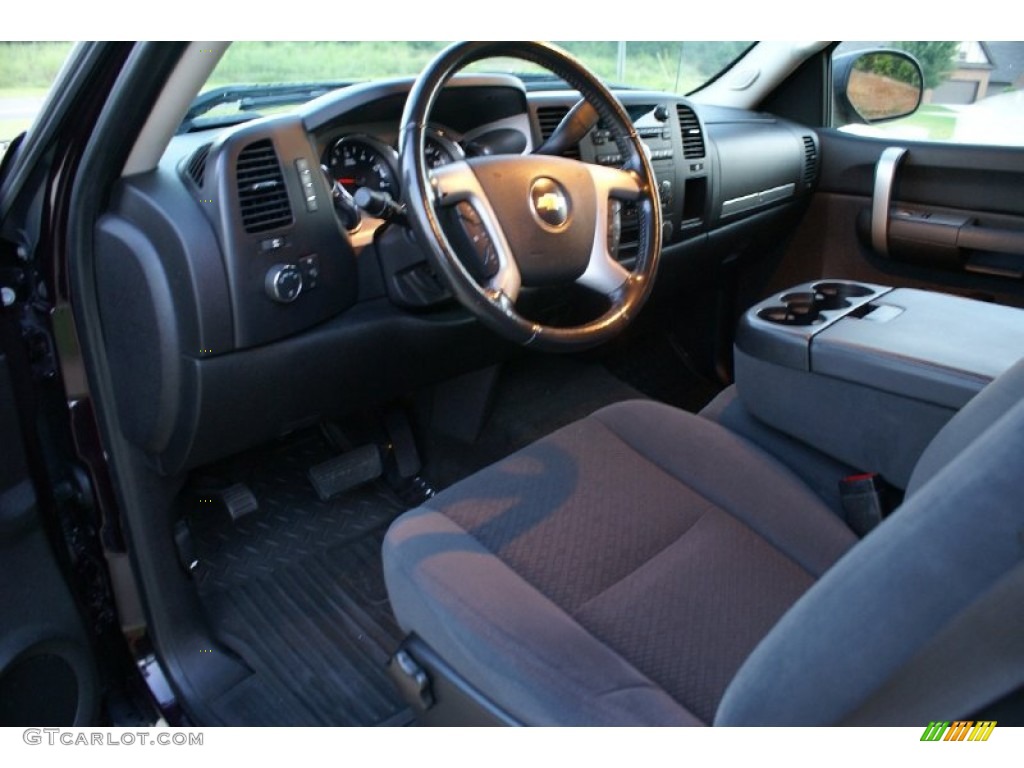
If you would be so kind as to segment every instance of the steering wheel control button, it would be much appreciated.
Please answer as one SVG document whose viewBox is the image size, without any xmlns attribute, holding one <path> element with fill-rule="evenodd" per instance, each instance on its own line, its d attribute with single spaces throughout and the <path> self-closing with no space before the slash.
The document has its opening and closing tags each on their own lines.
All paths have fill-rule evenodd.
<svg viewBox="0 0 1024 768">
<path fill-rule="evenodd" d="M 535 217 L 544 228 L 553 231 L 557 231 L 565 227 L 569 219 L 570 213 L 568 195 L 562 186 L 557 182 L 547 177 L 541 177 L 536 180 L 531 187 L 530 194 L 531 209 Z"/>
<path fill-rule="evenodd" d="M 270 298 L 276 302 L 285 304 L 293 302 L 298 298 L 303 289 L 303 274 L 295 264 L 276 264 L 268 272 L 265 279 L 265 288 Z"/>
<path fill-rule="evenodd" d="M 492 277 L 497 273 L 499 266 L 496 250 L 477 212 L 469 202 L 463 201 L 456 206 L 456 213 L 462 229 L 476 257 L 476 264 L 467 266 L 477 279 L 486 279 Z"/>
</svg>

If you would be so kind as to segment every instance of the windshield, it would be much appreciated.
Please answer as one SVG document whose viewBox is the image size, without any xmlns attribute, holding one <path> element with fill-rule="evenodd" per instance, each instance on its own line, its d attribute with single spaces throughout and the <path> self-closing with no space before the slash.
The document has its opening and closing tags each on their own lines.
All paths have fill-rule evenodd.
<svg viewBox="0 0 1024 768">
<path fill-rule="evenodd" d="M 316 84 L 340 85 L 388 77 L 414 76 L 448 43 L 439 41 L 350 41 L 346 42 L 236 42 L 230 46 L 205 85 L 189 118 L 193 120 L 201 114 L 205 121 L 244 112 L 253 118 L 321 95 Z M 616 86 L 686 93 L 692 92 L 719 75 L 750 47 L 751 41 L 628 41 L 555 41 L 559 45 L 578 57 L 605 81 Z M 510 73 L 522 76 L 532 90 L 565 86 L 541 68 L 519 59 L 495 58 L 470 66 L 469 71 Z M 248 93 L 240 85 L 299 84 L 300 88 L 253 89 Z"/>
<path fill-rule="evenodd" d="M 439 41 L 247 42 L 232 43 L 212 73 L 186 120 L 185 128 L 222 121 L 235 122 L 287 109 L 341 85 L 380 78 L 416 75 L 448 43 Z M 559 45 L 578 57 L 608 83 L 623 87 L 690 93 L 718 76 L 751 46 L 749 41 L 558 41 Z M 74 43 L 48 42 L 0 42 L 0 156 L 11 140 L 31 125 Z M 516 59 L 492 59 L 470 67 L 472 71 L 513 73 L 522 76 L 530 89 L 558 88 L 564 85 L 538 67 Z M 289 85 L 255 92 L 250 85 Z"/>
</svg>

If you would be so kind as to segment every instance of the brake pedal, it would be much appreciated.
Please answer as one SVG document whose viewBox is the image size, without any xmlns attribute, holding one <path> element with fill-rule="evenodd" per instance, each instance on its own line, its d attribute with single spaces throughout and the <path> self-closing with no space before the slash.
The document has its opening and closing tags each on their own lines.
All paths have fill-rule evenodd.
<svg viewBox="0 0 1024 768">
<path fill-rule="evenodd" d="M 259 502 L 248 486 L 242 482 L 223 488 L 207 488 L 196 491 L 197 510 L 209 508 L 211 504 L 215 510 L 218 506 L 226 510 L 233 521 L 237 521 L 242 517 L 258 510 Z"/>
<path fill-rule="evenodd" d="M 379 478 L 383 471 L 380 452 L 376 445 L 369 444 L 352 450 L 309 469 L 308 476 L 321 501 L 327 501 L 338 494 Z"/>
<path fill-rule="evenodd" d="M 248 486 L 243 483 L 238 483 L 215 493 L 216 497 L 219 498 L 232 519 L 236 521 L 242 517 L 259 509 L 259 503 L 255 496 Z"/>
</svg>

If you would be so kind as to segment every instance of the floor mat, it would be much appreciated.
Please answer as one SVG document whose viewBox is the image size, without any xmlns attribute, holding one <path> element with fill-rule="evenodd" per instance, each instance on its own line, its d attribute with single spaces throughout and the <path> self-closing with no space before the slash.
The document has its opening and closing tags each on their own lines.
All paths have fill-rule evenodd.
<svg viewBox="0 0 1024 768">
<path fill-rule="evenodd" d="M 403 508 L 386 488 L 374 482 L 325 502 L 320 500 L 308 479 L 307 472 L 310 467 L 334 457 L 338 453 L 318 431 L 314 430 L 208 467 L 193 477 L 191 482 L 192 510 L 188 521 L 199 563 L 193 573 L 201 592 L 225 589 L 265 575 L 336 546 L 357 540 L 389 522 Z M 259 502 L 259 509 L 234 521 L 210 498 L 213 492 L 239 483 L 245 484 Z"/>
<path fill-rule="evenodd" d="M 614 402 L 645 397 L 642 393 L 612 375 L 600 364 L 551 355 L 529 355 L 504 364 L 494 397 L 494 405 L 476 442 L 469 444 L 428 429 L 422 437 L 425 477 L 438 491 L 485 467 L 557 429 Z"/>
<path fill-rule="evenodd" d="M 326 502 L 319 499 L 305 476 L 308 468 L 337 454 L 328 441 L 315 431 L 208 468 L 194 478 L 194 503 L 188 520 L 197 562 L 193 573 L 215 637 L 244 660 L 256 675 L 222 701 L 238 724 L 315 725 L 403 724 L 411 717 L 386 674 L 384 665 L 402 637 L 388 604 L 380 562 L 380 547 L 386 525 L 405 508 L 382 484 L 373 483 Z M 234 522 L 224 510 L 202 501 L 208 489 L 245 482 L 259 502 L 259 509 Z"/>
<path fill-rule="evenodd" d="M 272 717 L 277 725 L 370 725 L 403 723 L 411 719 L 384 668 L 402 636 L 389 609 L 380 570 L 380 535 L 374 535 L 278 570 L 273 576 L 254 579 L 236 587 L 210 595 L 205 603 L 219 639 L 244 659 L 264 685 L 279 696 Z"/>
</svg>

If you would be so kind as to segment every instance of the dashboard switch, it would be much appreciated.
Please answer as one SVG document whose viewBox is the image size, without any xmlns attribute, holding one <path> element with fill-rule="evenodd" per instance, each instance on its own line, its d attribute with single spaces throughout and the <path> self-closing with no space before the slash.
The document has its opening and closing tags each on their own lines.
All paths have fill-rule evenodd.
<svg viewBox="0 0 1024 768">
<path fill-rule="evenodd" d="M 287 237 L 279 236 L 262 239 L 260 244 L 261 250 L 267 252 L 278 250 L 288 245 Z"/>
<path fill-rule="evenodd" d="M 298 172 L 303 191 L 303 195 L 306 202 L 307 211 L 312 213 L 318 211 L 318 204 L 316 191 L 313 179 L 313 173 L 307 158 L 300 158 L 295 161 L 295 165 Z"/>
<path fill-rule="evenodd" d="M 659 185 L 658 191 L 663 206 L 667 206 L 671 204 L 673 199 L 673 188 L 671 180 L 662 180 Z"/>
<path fill-rule="evenodd" d="M 303 290 L 310 290 L 316 287 L 320 274 L 320 267 L 319 258 L 317 254 L 312 254 L 299 259 L 299 267 L 301 271 Z"/>
<path fill-rule="evenodd" d="M 303 274 L 295 264 L 276 264 L 268 272 L 265 279 L 265 288 L 270 298 L 279 303 L 290 303 L 296 300 L 302 292 L 303 286 Z"/>
</svg>

